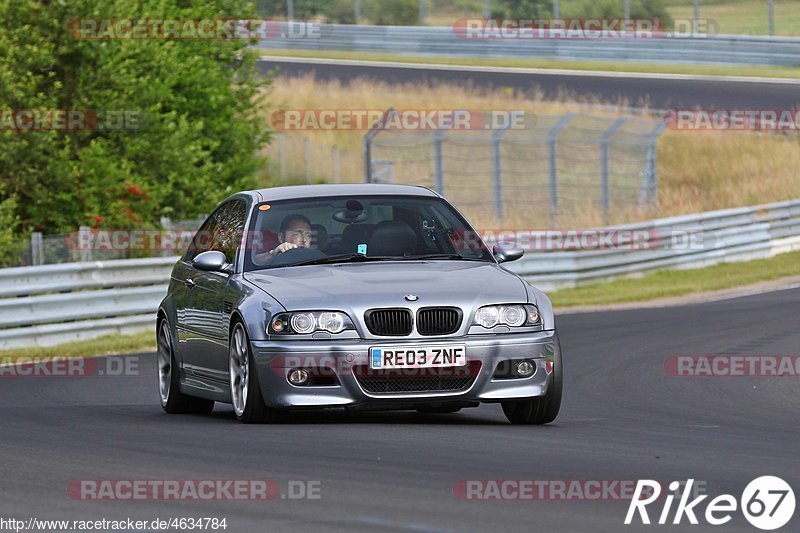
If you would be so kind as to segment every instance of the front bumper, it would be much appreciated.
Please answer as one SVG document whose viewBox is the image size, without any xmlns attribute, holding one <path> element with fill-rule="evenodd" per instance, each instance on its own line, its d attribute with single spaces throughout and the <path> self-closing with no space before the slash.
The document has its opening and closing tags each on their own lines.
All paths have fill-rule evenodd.
<svg viewBox="0 0 800 533">
<path fill-rule="evenodd" d="M 384 340 L 252 341 L 251 346 L 256 366 L 256 371 L 265 403 L 274 408 L 309 408 L 342 407 L 387 409 L 411 407 L 416 404 L 446 404 L 486 402 L 544 396 L 551 385 L 555 351 L 559 349 L 554 330 L 529 333 L 486 335 L 476 335 L 454 338 L 422 340 Z M 405 392 L 368 392 L 356 376 L 369 362 L 369 348 L 374 347 L 387 348 L 394 345 L 446 344 L 465 344 L 467 360 L 473 367 L 480 363 L 480 370 L 471 375 L 475 377 L 458 390 L 440 390 Z M 493 377 L 498 366 L 512 359 L 529 359 L 535 363 L 536 370 L 532 376 L 525 378 L 500 379 Z M 287 376 L 292 368 L 320 369 L 333 383 L 319 386 L 313 385 L 296 386 L 289 383 Z"/>
</svg>

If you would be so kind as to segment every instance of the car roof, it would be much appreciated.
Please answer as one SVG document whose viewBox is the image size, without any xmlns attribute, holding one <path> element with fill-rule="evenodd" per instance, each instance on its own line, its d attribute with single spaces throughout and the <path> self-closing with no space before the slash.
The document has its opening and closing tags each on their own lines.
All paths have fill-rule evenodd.
<svg viewBox="0 0 800 533">
<path fill-rule="evenodd" d="M 358 184 L 326 184 L 274 187 L 248 191 L 244 194 L 250 194 L 257 202 L 320 197 L 370 195 L 415 196 L 438 197 L 439 195 L 426 187 L 406 185 L 367 183 Z"/>
</svg>

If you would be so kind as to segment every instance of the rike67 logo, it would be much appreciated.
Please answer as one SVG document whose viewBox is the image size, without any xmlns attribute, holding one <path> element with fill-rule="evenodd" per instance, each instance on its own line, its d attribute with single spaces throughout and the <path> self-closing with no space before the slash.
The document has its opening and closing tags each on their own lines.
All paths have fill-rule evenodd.
<svg viewBox="0 0 800 533">
<path fill-rule="evenodd" d="M 691 524 L 698 525 L 698 515 L 711 525 L 724 525 L 732 520 L 732 516 L 739 507 L 750 524 L 761 530 L 776 530 L 789 522 L 794 514 L 795 506 L 795 496 L 791 486 L 782 479 L 774 476 L 762 476 L 751 481 L 745 488 L 739 500 L 729 494 L 719 495 L 707 502 L 704 513 L 700 513 L 701 504 L 709 495 L 699 495 L 690 500 L 694 479 L 688 479 L 683 490 L 677 493 L 684 484 L 677 481 L 671 482 L 668 487 L 670 492 L 663 500 L 663 506 L 656 523 L 662 525 L 667 524 L 672 513 L 671 524 L 678 525 L 685 518 Z M 651 524 L 651 520 L 647 507 L 662 497 L 662 485 L 656 480 L 638 480 L 624 523 L 630 525 L 637 514 L 642 524 Z M 679 500 L 673 515 L 672 506 L 677 496 Z"/>
</svg>

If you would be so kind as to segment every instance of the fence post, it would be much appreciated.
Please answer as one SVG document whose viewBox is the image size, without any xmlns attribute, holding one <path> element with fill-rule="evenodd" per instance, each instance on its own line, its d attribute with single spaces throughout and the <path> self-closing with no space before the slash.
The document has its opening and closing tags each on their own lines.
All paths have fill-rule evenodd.
<svg viewBox="0 0 800 533">
<path fill-rule="evenodd" d="M 311 185 L 312 179 L 312 167 L 311 146 L 309 138 L 304 138 L 304 149 L 306 177 L 306 183 Z"/>
<path fill-rule="evenodd" d="M 557 166 L 557 155 L 556 148 L 558 138 L 569 123 L 578 113 L 570 112 L 559 120 L 556 124 L 548 133 L 548 166 L 550 186 L 550 199 L 552 214 L 557 214 L 558 209 Z"/>
<path fill-rule="evenodd" d="M 333 183 L 340 183 L 340 154 L 338 146 L 334 145 L 332 148 L 332 159 Z"/>
<path fill-rule="evenodd" d="M 369 183 L 372 181 L 371 176 L 372 150 L 372 139 L 383 129 L 390 114 L 396 112 L 394 108 L 389 108 L 384 113 L 379 121 L 364 135 L 363 140 L 364 178 L 365 183 Z"/>
<path fill-rule="evenodd" d="M 364 136 L 363 141 L 363 148 L 364 170 L 364 183 L 371 183 L 371 137 L 369 133 Z"/>
<path fill-rule="evenodd" d="M 492 133 L 492 161 L 493 179 L 494 201 L 494 214 L 498 222 L 502 220 L 504 215 L 503 210 L 502 179 L 501 158 L 500 147 L 503 135 L 507 132 L 507 128 L 496 131 Z"/>
<path fill-rule="evenodd" d="M 665 122 L 660 122 L 646 138 L 647 146 L 647 153 L 641 192 L 640 193 L 640 205 L 647 203 L 657 205 L 658 188 L 657 181 L 656 154 L 656 148 L 655 144 L 658 138 L 666 128 Z"/>
<path fill-rule="evenodd" d="M 285 183 L 286 177 L 286 153 L 285 138 L 286 134 L 282 132 L 277 134 L 278 139 L 279 155 L 279 174 L 282 184 Z"/>
<path fill-rule="evenodd" d="M 31 262 L 33 266 L 38 266 L 44 264 L 43 250 L 43 240 L 41 232 L 33 232 L 31 235 Z"/>
<path fill-rule="evenodd" d="M 443 171 L 442 154 L 442 142 L 444 134 L 441 130 L 437 130 L 434 135 L 434 165 L 435 185 L 435 189 L 438 194 L 443 195 L 444 185 Z"/>
<path fill-rule="evenodd" d="M 608 155 L 608 149 L 610 141 L 613 136 L 624 124 L 630 117 L 618 117 L 612 124 L 603 134 L 601 140 L 601 187 L 602 205 L 606 224 L 609 220 L 610 205 L 609 182 Z"/>
<path fill-rule="evenodd" d="M 79 232 L 78 239 L 80 254 L 80 261 L 85 262 L 92 261 L 92 252 L 91 247 L 83 247 L 80 243 L 91 242 L 91 228 L 84 226 L 79 226 Z"/>
<path fill-rule="evenodd" d="M 769 6 L 768 5 L 769 19 L 769 35 L 772 36 L 774 35 L 774 11 L 773 0 L 769 0 L 768 2 Z"/>
</svg>

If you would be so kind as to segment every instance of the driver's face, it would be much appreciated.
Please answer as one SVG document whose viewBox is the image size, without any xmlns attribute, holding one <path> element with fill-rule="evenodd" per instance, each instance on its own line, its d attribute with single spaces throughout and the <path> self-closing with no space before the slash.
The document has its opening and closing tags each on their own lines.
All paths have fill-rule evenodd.
<svg viewBox="0 0 800 533">
<path fill-rule="evenodd" d="M 293 222 L 285 232 L 279 234 L 280 241 L 295 244 L 299 247 L 309 248 L 312 240 L 312 231 L 310 225 L 300 220 Z"/>
</svg>

